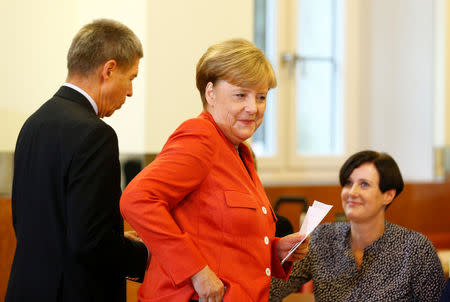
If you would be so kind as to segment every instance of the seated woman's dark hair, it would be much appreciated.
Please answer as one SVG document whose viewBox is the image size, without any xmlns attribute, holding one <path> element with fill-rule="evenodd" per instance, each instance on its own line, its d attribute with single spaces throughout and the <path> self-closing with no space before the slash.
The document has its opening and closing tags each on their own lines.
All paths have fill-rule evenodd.
<svg viewBox="0 0 450 302">
<path fill-rule="evenodd" d="M 404 184 L 402 176 L 398 166 L 394 159 L 386 153 L 381 153 L 369 150 L 365 150 L 354 154 L 348 158 L 341 168 L 339 175 L 340 185 L 343 187 L 353 171 L 355 169 L 365 163 L 373 163 L 379 174 L 379 188 L 382 193 L 395 188 L 396 193 L 394 199 L 401 193 L 404 187 Z"/>
</svg>

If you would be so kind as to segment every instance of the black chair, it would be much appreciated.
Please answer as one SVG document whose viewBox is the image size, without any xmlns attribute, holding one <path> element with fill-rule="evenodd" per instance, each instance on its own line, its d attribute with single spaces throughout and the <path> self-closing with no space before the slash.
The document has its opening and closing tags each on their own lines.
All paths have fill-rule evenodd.
<svg viewBox="0 0 450 302">
<path fill-rule="evenodd" d="M 276 229 L 275 237 L 283 237 L 287 235 L 291 234 L 294 232 L 293 227 L 290 221 L 285 217 L 277 214 Z"/>
<path fill-rule="evenodd" d="M 289 203 L 293 203 L 298 204 L 302 206 L 301 212 L 297 221 L 301 220 L 300 216 L 301 217 L 305 215 L 308 207 L 308 202 L 306 198 L 302 196 L 282 196 L 275 202 L 274 209 L 275 213 L 277 217 L 276 228 L 276 237 L 281 237 L 285 236 L 294 232 L 293 226 L 290 220 L 284 216 L 279 212 L 282 212 L 282 208 L 283 204 Z"/>
<path fill-rule="evenodd" d="M 440 298 L 440 302 L 450 302 L 450 278 L 449 278 L 446 283 L 446 285 L 443 290 Z"/>
<path fill-rule="evenodd" d="M 131 180 L 140 172 L 142 168 L 142 164 L 140 160 L 136 159 L 131 159 L 126 161 L 123 165 L 123 169 L 125 178 L 125 186 L 128 185 Z"/>
</svg>

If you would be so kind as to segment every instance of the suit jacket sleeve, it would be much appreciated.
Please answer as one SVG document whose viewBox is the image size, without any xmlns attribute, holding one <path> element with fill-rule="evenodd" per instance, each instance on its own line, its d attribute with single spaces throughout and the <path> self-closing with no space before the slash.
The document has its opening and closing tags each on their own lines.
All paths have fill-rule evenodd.
<svg viewBox="0 0 450 302">
<path fill-rule="evenodd" d="M 196 119 L 185 122 L 174 132 L 155 161 L 144 169 L 125 189 L 121 199 L 121 209 L 123 216 L 137 231 L 150 249 L 153 258 L 157 258 L 174 284 L 179 284 L 183 282 L 207 265 L 205 260 L 190 235 L 182 231 L 175 221 L 171 211 L 182 202 L 185 196 L 197 188 L 209 173 L 214 157 L 217 137 L 212 133 L 217 132 L 209 121 Z"/>
<path fill-rule="evenodd" d="M 120 166 L 118 158 L 118 147 L 117 138 L 114 131 L 107 124 L 100 124 L 87 135 L 75 153 L 71 162 L 66 179 L 67 197 L 67 208 L 66 213 L 68 245 L 71 252 L 81 261 L 91 265 L 102 266 L 107 270 L 124 276 L 143 277 L 145 270 L 147 258 L 147 251 L 144 244 L 123 237 L 123 223 L 119 209 L 120 187 Z"/>
</svg>

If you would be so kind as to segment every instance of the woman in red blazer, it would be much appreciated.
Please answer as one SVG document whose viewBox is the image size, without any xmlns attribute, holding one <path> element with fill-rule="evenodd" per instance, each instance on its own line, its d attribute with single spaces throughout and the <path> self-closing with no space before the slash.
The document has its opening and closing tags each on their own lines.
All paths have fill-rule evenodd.
<svg viewBox="0 0 450 302">
<path fill-rule="evenodd" d="M 137 231 L 153 255 L 143 284 L 138 293 L 140 301 L 150 302 L 163 301 L 268 301 L 271 275 L 286 279 L 292 265 L 290 261 L 301 259 L 306 253 L 307 244 L 302 244 L 285 265 L 281 266 L 280 261 L 301 237 L 297 234 L 281 238 L 274 238 L 276 218 L 256 172 L 250 150 L 243 142 L 252 136 L 263 120 L 268 90 L 276 86 L 276 81 L 271 65 L 262 52 L 251 43 L 242 39 L 233 39 L 211 46 L 197 64 L 197 85 L 202 99 L 204 111 L 197 117 L 183 122 L 169 138 L 158 157 L 139 174 L 127 187 L 123 193 L 120 206 L 123 216 Z"/>
</svg>

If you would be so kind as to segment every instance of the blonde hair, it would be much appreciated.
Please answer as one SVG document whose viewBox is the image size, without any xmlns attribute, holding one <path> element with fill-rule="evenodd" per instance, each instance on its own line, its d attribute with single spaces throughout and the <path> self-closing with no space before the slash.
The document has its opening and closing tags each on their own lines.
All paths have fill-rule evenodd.
<svg viewBox="0 0 450 302">
<path fill-rule="evenodd" d="M 257 48 L 254 44 L 244 39 L 230 39 L 210 46 L 200 59 L 196 68 L 196 84 L 201 96 L 202 102 L 205 109 L 206 105 L 205 90 L 209 82 L 215 83 L 218 80 L 224 80 L 233 85 L 249 88 L 252 87 L 263 87 L 268 89 L 276 87 L 277 84 L 274 72 L 270 63 L 261 50 Z"/>
</svg>

